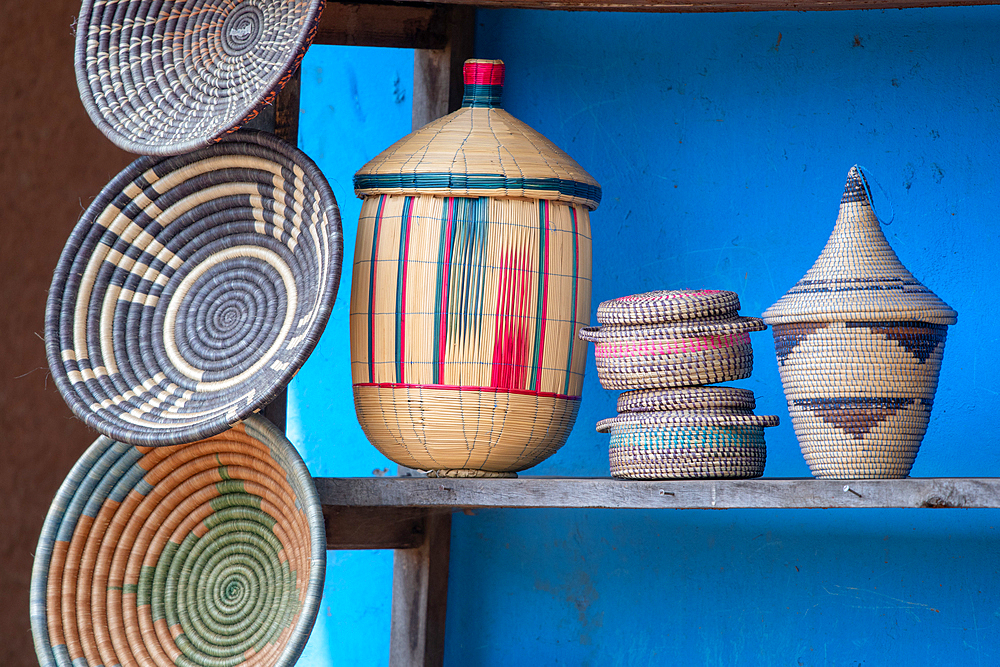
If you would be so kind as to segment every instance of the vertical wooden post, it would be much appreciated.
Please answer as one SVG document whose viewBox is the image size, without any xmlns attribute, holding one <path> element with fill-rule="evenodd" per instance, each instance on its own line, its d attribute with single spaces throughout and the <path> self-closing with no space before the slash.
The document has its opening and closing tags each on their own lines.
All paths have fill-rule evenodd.
<svg viewBox="0 0 1000 667">
<path fill-rule="evenodd" d="M 394 562 L 390 652 L 390 665 L 394 667 L 430 667 L 443 665 L 450 545 L 451 513 L 428 514 L 424 523 L 426 531 L 422 545 L 415 549 L 399 549 L 395 551 Z"/>
<path fill-rule="evenodd" d="M 465 60 L 474 57 L 475 8 L 467 6 L 455 5 L 448 8 L 447 45 L 442 49 L 416 49 L 414 57 L 414 72 L 412 118 L 412 129 L 417 129 L 438 118 L 460 108 L 463 95 L 462 67 Z"/>
<path fill-rule="evenodd" d="M 396 549 L 394 556 L 390 657 L 390 667 L 439 667 L 443 664 L 450 544 L 451 514 L 445 513 L 427 515 L 425 540 L 418 549 Z M 414 53 L 414 69 L 412 126 L 415 130 L 460 107 L 463 94 L 462 66 L 465 60 L 474 57 L 475 8 L 463 6 L 451 6 L 441 11 L 447 11 L 447 43 L 443 49 L 416 49 Z"/>
</svg>

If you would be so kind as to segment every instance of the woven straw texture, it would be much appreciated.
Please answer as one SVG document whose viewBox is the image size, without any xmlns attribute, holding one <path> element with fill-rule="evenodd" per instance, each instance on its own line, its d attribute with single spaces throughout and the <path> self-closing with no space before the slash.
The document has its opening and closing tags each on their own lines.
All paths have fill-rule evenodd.
<svg viewBox="0 0 1000 667">
<path fill-rule="evenodd" d="M 871 204 L 868 184 L 858 167 L 854 166 L 849 172 L 835 228 L 822 253 L 805 276 L 778 301 L 764 312 L 763 319 L 770 325 L 794 322 L 866 321 L 892 321 L 913 320 L 941 324 L 956 324 L 957 313 L 919 282 L 902 265 L 885 238 Z"/>
<path fill-rule="evenodd" d="M 101 437 L 87 450 L 61 486 L 45 520 L 35 556 L 30 595 L 31 621 L 37 655 L 42 667 L 95 667 L 99 665 L 290 666 L 297 660 L 314 623 L 322 594 L 326 555 L 323 518 L 315 486 L 295 448 L 265 419 L 255 416 L 223 434 L 194 444 L 157 448 L 134 447 Z"/>
<path fill-rule="evenodd" d="M 620 390 L 651 389 L 696 386 L 743 379 L 751 376 L 753 365 L 753 352 L 747 327 L 742 331 L 712 335 L 695 336 L 685 333 L 680 337 L 673 337 L 671 329 L 659 329 L 659 338 L 628 338 L 628 327 L 616 327 L 621 331 L 607 332 L 605 327 L 585 328 L 580 330 L 580 338 L 595 341 L 595 360 L 599 380 L 605 389 Z M 762 328 L 757 319 L 752 330 Z M 649 335 L 648 330 L 635 335 Z M 738 318 L 749 321 L 756 318 Z M 606 337 L 611 332 L 615 337 Z"/>
<path fill-rule="evenodd" d="M 370 441 L 396 463 L 445 474 L 449 469 L 495 473 L 515 472 L 540 462 L 565 442 L 578 410 L 586 362 L 586 347 L 575 334 L 589 319 L 591 288 L 591 245 L 589 211 L 598 200 L 564 195 L 552 188 L 551 178 L 589 179 L 575 163 L 534 132 L 509 134 L 514 120 L 496 109 L 503 68 L 493 60 L 466 64 L 466 108 L 402 141 L 357 173 L 356 191 L 364 196 L 355 249 L 350 316 L 352 375 L 358 419 Z M 538 187 L 467 187 L 451 176 L 500 173 L 506 179 L 522 168 Z M 368 176 L 390 176 L 392 160 L 418 172 L 421 179 L 442 169 L 450 170 L 440 188 L 425 181 L 404 189 Z M 529 136 L 543 149 L 521 161 L 522 141 Z M 447 164 L 434 166 L 438 150 L 448 153 Z M 542 162 L 552 173 L 537 170 Z"/>
<path fill-rule="evenodd" d="M 762 476 L 766 459 L 763 429 L 779 424 L 776 415 L 753 415 L 754 399 L 751 391 L 728 387 L 689 387 L 691 388 L 639 390 L 622 394 L 619 399 L 619 416 L 597 422 L 596 431 L 611 433 L 609 454 L 612 476 L 637 479 L 700 478 L 748 478 Z"/>
<path fill-rule="evenodd" d="M 49 363 L 59 390 L 77 416 L 108 437 L 131 444 L 153 446 L 185 443 L 215 435 L 270 401 L 300 367 L 320 337 L 336 295 L 342 258 L 342 235 L 336 202 L 323 175 L 307 156 L 270 134 L 241 132 L 198 151 L 172 159 L 140 158 L 115 178 L 87 210 L 69 238 L 55 273 L 46 310 L 46 345 Z"/>
<path fill-rule="evenodd" d="M 609 450 L 611 476 L 628 479 L 752 478 L 762 476 L 766 461 L 763 427 L 747 425 L 737 426 L 679 426 L 663 425 L 653 426 L 624 423 L 610 424 L 611 440 Z"/>
<path fill-rule="evenodd" d="M 619 416 L 598 421 L 597 431 L 611 433 L 609 456 L 612 476 L 629 479 L 718 478 L 749 478 L 762 476 L 766 458 L 763 428 L 776 425 L 778 417 L 753 415 L 754 393 L 738 388 L 701 386 L 749 377 L 752 373 L 753 355 L 749 332 L 765 329 L 762 319 L 738 316 L 739 300 L 734 292 L 711 290 L 664 290 L 622 297 L 601 303 L 596 317 L 602 326 L 581 328 L 579 338 L 595 343 L 595 362 L 603 388 L 628 390 L 618 398 Z"/>
<path fill-rule="evenodd" d="M 623 413 L 618 416 L 599 421 L 595 427 L 598 432 L 610 432 L 613 427 L 626 425 L 641 428 L 652 428 L 666 426 L 750 426 L 770 427 L 777 426 L 779 422 L 777 415 L 756 415 L 747 410 L 714 411 L 698 410 L 672 410 L 660 412 Z"/>
<path fill-rule="evenodd" d="M 617 342 L 654 341 L 666 339 L 678 339 L 676 344 L 690 347 L 699 344 L 686 339 L 713 337 L 712 338 L 730 337 L 767 329 L 762 319 L 754 317 L 729 316 L 723 319 L 693 320 L 671 323 L 660 323 L 636 325 L 605 325 L 597 327 L 586 327 L 580 333 L 580 337 L 591 342 Z"/>
<path fill-rule="evenodd" d="M 885 240 L 871 207 L 864 177 L 856 167 L 850 171 L 835 230 L 822 255 L 803 280 L 764 314 L 773 331 L 780 373 L 792 421 L 804 455 L 815 476 L 838 478 L 906 478 L 925 433 L 937 386 L 948 326 L 956 321 L 956 314 L 901 267 Z"/>
<path fill-rule="evenodd" d="M 120 148 L 134 153 L 150 155 L 176 155 L 204 146 L 255 117 L 261 108 L 271 103 L 295 70 L 315 34 L 325 0 L 199 0 L 151 2 L 132 0 L 84 0 L 77 24 L 75 61 L 77 81 L 84 107 L 98 128 Z"/>
<path fill-rule="evenodd" d="M 358 418 L 367 437 L 383 454 L 400 464 L 417 469 L 436 471 L 440 476 L 448 476 L 447 470 L 482 471 L 494 473 L 517 472 L 537 464 L 557 451 L 565 442 L 577 416 L 580 401 L 553 396 L 469 387 L 463 388 L 355 385 L 354 396 Z M 462 476 L 478 476 L 473 472 L 465 472 Z"/>
<path fill-rule="evenodd" d="M 620 324 L 633 325 L 702 320 L 730 319 L 736 316 L 740 306 L 737 294 L 729 291 L 709 290 L 663 290 L 621 297 L 603 302 L 598 307 L 596 317 L 601 324 Z"/>
<path fill-rule="evenodd" d="M 655 389 L 704 385 L 747 378 L 752 372 L 753 357 L 749 333 L 765 329 L 762 319 L 738 316 L 739 298 L 734 292 L 711 290 L 664 290 L 622 297 L 604 302 L 599 306 L 597 317 L 603 326 L 582 328 L 579 333 L 581 339 L 595 343 L 595 357 L 599 380 L 604 388 L 615 390 Z"/>
<path fill-rule="evenodd" d="M 354 183 L 358 196 L 381 194 L 434 194 L 452 196 L 524 197 L 567 202 L 594 210 L 600 202 L 601 190 L 597 182 L 570 157 L 546 138 L 499 107 L 504 75 L 502 61 L 466 61 L 464 72 L 466 87 L 462 108 L 429 124 L 398 141 L 374 158 L 357 172 Z"/>
<path fill-rule="evenodd" d="M 752 411 L 756 405 L 752 390 L 730 387 L 690 387 L 692 388 L 635 390 L 622 393 L 618 398 L 617 407 L 619 413 L 634 412 L 652 412 L 674 410 L 698 410 L 715 413 L 722 413 L 741 410 Z"/>
<path fill-rule="evenodd" d="M 355 249 L 350 316 L 352 375 L 359 420 L 370 441 L 395 462 L 422 469 L 483 467 L 494 472 L 529 467 L 563 444 L 575 420 L 586 364 L 586 346 L 575 337 L 589 315 L 591 287 L 591 247 L 588 211 L 583 207 L 548 201 L 422 197 L 382 195 L 364 200 Z M 523 417 L 511 418 L 502 406 L 518 404 Z M 398 405 L 385 405 L 384 400 L 400 401 Z M 369 408 L 373 396 L 381 397 Z"/>
</svg>

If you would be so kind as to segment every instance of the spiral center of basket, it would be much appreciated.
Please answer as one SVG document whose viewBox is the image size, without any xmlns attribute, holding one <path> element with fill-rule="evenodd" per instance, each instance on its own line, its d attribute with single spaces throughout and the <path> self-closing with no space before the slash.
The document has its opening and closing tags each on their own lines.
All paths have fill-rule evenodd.
<svg viewBox="0 0 1000 667">
<path fill-rule="evenodd" d="M 179 376 L 198 383 L 199 391 L 222 391 L 239 384 L 265 366 L 280 372 L 283 362 L 276 360 L 277 368 L 270 365 L 293 329 L 298 300 L 297 287 L 290 267 L 280 255 L 265 248 L 250 246 L 233 246 L 205 258 L 186 275 L 177 275 L 163 292 L 162 344 L 166 359 L 161 365 L 172 368 Z"/>
<path fill-rule="evenodd" d="M 236 580 L 232 580 L 227 583 L 223 593 L 223 600 L 229 603 L 239 602 L 243 596 L 244 587 L 241 581 Z"/>
<path fill-rule="evenodd" d="M 252 49 L 262 35 L 264 18 L 262 11 L 254 5 L 243 3 L 235 8 L 227 17 L 222 27 L 222 40 L 224 49 L 227 54 L 235 56 L 242 55 Z"/>
<path fill-rule="evenodd" d="M 236 304 L 226 303 L 217 309 L 214 315 L 213 322 L 216 328 L 222 331 L 229 331 L 249 319 L 247 311 Z"/>
</svg>

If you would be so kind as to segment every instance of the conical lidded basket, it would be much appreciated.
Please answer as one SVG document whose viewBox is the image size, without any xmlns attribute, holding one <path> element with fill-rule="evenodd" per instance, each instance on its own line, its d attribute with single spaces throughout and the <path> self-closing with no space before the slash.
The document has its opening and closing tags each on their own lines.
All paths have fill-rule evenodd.
<svg viewBox="0 0 1000 667">
<path fill-rule="evenodd" d="M 365 165 L 355 176 L 355 192 L 364 199 L 356 244 L 351 307 L 352 378 L 358 419 L 372 444 L 399 464 L 449 475 L 509 475 L 542 461 L 563 445 L 577 415 L 586 360 L 586 345 L 575 338 L 590 316 L 591 256 L 589 213 L 600 201 L 600 186 L 575 161 L 531 128 L 499 108 L 504 68 L 500 61 L 468 61 L 465 67 L 466 89 L 463 108 L 404 137 Z"/>
<path fill-rule="evenodd" d="M 839 478 L 906 478 L 926 430 L 939 375 L 947 328 L 957 320 L 957 313 L 912 276 L 902 265 L 886 240 L 871 204 L 868 185 L 857 165 L 850 170 L 834 231 L 816 263 L 792 289 L 762 315 L 772 328 L 783 386 L 791 418 L 803 453 L 815 476 Z"/>
</svg>

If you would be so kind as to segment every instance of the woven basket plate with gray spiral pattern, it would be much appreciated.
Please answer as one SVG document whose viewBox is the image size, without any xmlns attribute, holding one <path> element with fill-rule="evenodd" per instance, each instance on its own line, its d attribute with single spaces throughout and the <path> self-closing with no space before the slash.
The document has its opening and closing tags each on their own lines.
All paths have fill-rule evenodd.
<svg viewBox="0 0 1000 667">
<path fill-rule="evenodd" d="M 47 358 L 58 388 L 77 416 L 105 435 L 128 444 L 154 446 L 191 442 L 217 434 L 272 400 L 304 362 L 322 334 L 336 295 L 342 263 L 342 231 L 337 203 L 322 173 L 305 154 L 270 134 L 240 132 L 193 153 L 167 159 L 139 158 L 107 185 L 73 230 L 56 269 L 46 309 Z"/>
<path fill-rule="evenodd" d="M 84 107 L 100 130 L 120 148 L 134 153 L 150 155 L 177 155 L 206 145 L 254 118 L 263 106 L 271 103 L 295 70 L 313 38 L 326 0 L 168 0 L 150 3 L 133 0 L 84 0 L 77 26 L 75 61 L 77 81 Z"/>
</svg>

